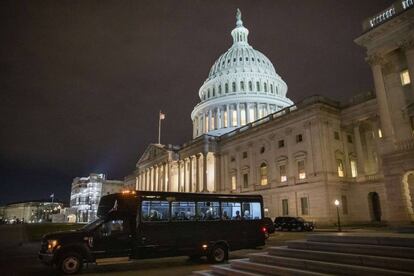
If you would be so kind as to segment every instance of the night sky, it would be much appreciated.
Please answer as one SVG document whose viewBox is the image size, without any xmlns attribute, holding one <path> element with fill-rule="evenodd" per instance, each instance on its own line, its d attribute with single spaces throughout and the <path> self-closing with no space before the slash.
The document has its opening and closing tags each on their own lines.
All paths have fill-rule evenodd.
<svg viewBox="0 0 414 276">
<path fill-rule="evenodd" d="M 232 40 L 230 34 L 235 25 L 235 11 L 238 6 L 242 11 L 244 26 L 250 30 L 249 41 L 252 46 L 266 55 L 273 63 L 277 72 L 288 84 L 288 97 L 294 101 L 318 93 L 345 102 L 353 95 L 373 88 L 370 67 L 364 61 L 365 51 L 352 42 L 362 31 L 362 21 L 389 6 L 393 2 L 384 0 L 300 1 L 279 0 L 259 1 L 198 1 L 194 0 L 168 1 L 19 1 L 0 1 L 0 204 L 23 200 L 47 198 L 53 191 L 58 199 L 68 201 L 72 179 L 77 176 L 85 176 L 92 172 L 104 173 L 111 179 L 121 179 L 132 172 L 138 159 L 149 143 L 157 142 L 158 112 L 161 108 L 167 115 L 163 127 L 162 143 L 181 144 L 191 139 L 192 129 L 190 114 L 198 100 L 198 91 L 215 60 L 231 46 Z"/>
</svg>

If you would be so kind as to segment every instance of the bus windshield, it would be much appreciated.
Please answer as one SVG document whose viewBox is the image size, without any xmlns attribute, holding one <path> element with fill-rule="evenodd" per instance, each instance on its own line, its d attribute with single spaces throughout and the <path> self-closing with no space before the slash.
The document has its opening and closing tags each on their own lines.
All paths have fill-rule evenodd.
<svg viewBox="0 0 414 276">
<path fill-rule="evenodd" d="M 97 218 L 97 219 L 93 221 L 81 228 L 82 229 L 80 230 L 89 231 L 94 229 L 104 222 L 104 219 L 102 218 Z"/>
</svg>

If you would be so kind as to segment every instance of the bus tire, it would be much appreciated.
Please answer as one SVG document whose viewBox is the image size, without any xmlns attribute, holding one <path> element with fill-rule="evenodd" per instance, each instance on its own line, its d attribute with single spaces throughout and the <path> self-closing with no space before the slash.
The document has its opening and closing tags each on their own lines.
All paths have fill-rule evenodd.
<svg viewBox="0 0 414 276">
<path fill-rule="evenodd" d="M 214 263 L 220 263 L 225 262 L 228 258 L 228 247 L 224 244 L 219 243 L 221 244 L 216 244 L 211 250 L 208 256 L 208 258 L 209 262 Z"/>
<path fill-rule="evenodd" d="M 64 274 L 69 275 L 77 274 L 82 269 L 83 265 L 83 256 L 80 254 L 76 252 L 72 251 L 65 253 L 63 253 L 59 259 L 58 264 L 58 268 L 60 272 Z"/>
</svg>

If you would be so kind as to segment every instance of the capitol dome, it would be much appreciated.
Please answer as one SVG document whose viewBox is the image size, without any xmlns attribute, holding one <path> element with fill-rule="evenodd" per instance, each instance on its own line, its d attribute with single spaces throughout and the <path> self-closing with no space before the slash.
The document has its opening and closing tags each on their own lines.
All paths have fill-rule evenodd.
<svg viewBox="0 0 414 276">
<path fill-rule="evenodd" d="M 200 103 L 196 105 L 191 115 L 193 123 L 193 138 L 206 134 L 218 136 L 266 116 L 293 104 L 291 100 L 286 97 L 287 85 L 277 73 L 272 63 L 266 56 L 249 45 L 248 40 L 249 31 L 243 25 L 239 8 L 236 15 L 236 28 L 232 30 L 233 44 L 229 50 L 220 56 L 212 66 L 208 77 L 199 90 Z"/>
</svg>

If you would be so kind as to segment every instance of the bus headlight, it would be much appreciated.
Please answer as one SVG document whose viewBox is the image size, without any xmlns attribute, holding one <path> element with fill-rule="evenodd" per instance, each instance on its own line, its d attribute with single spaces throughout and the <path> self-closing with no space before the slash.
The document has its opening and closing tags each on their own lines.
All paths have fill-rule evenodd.
<svg viewBox="0 0 414 276">
<path fill-rule="evenodd" d="M 52 253 L 55 248 L 59 245 L 58 240 L 48 240 L 47 243 L 47 251 L 50 253 Z"/>
</svg>

